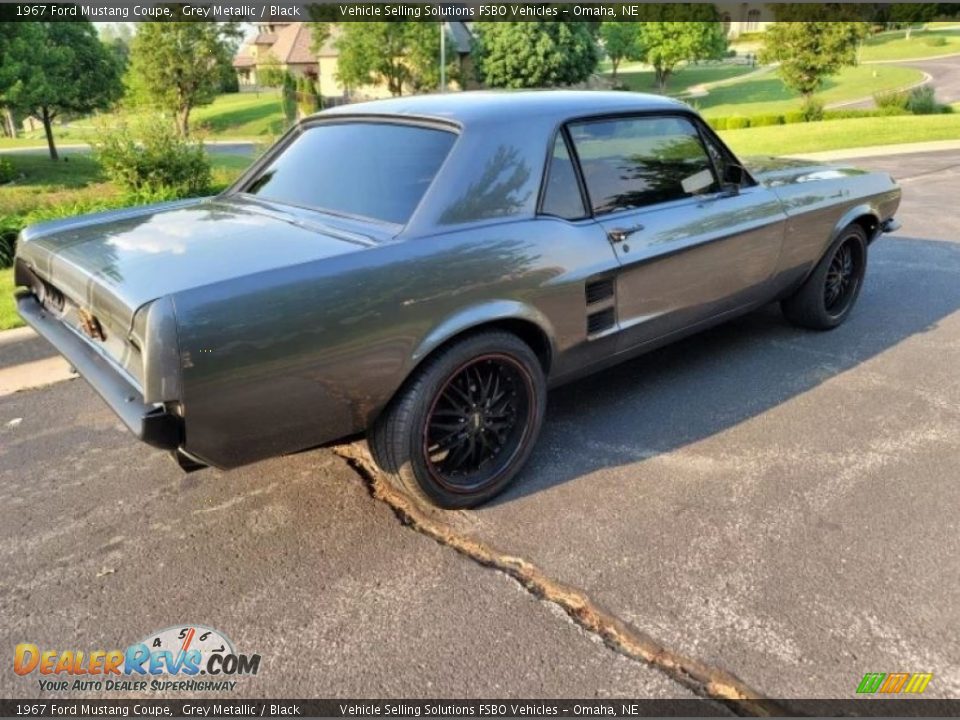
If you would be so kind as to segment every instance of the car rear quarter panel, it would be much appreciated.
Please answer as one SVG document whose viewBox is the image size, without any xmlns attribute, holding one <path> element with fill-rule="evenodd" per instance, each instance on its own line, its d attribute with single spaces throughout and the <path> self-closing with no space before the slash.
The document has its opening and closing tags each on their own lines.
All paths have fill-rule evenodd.
<svg viewBox="0 0 960 720">
<path fill-rule="evenodd" d="M 583 278 L 610 268 L 614 260 L 609 244 L 565 222 L 524 220 L 465 229 L 431 237 L 393 243 L 177 294 L 174 299 L 180 329 L 186 450 L 214 466 L 231 467 L 274 455 L 307 448 L 364 430 L 423 358 L 452 336 L 487 322 L 510 318 L 542 323 L 562 365 L 565 352 L 581 343 L 585 336 Z"/>
</svg>

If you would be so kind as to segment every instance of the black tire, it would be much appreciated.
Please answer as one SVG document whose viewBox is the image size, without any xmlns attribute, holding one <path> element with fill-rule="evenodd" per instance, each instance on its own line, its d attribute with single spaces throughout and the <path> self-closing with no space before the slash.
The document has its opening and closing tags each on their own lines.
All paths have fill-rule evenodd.
<svg viewBox="0 0 960 720">
<path fill-rule="evenodd" d="M 781 308 L 787 319 L 798 326 L 818 330 L 830 330 L 836 328 L 846 320 L 855 304 L 863 285 L 867 262 L 867 237 L 865 231 L 856 223 L 844 229 L 825 254 L 809 277 L 794 294 L 781 302 Z"/>
<path fill-rule="evenodd" d="M 540 362 L 529 346 L 513 334 L 500 331 L 486 331 L 465 337 L 428 358 L 378 418 L 368 435 L 372 456 L 394 485 L 422 501 L 448 509 L 475 507 L 500 493 L 510 484 L 528 458 L 540 430 L 546 406 L 546 383 Z"/>
</svg>

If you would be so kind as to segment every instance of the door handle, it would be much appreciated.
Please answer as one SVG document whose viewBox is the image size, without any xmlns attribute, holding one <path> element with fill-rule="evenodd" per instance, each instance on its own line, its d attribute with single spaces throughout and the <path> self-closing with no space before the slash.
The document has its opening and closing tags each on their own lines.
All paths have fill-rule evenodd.
<svg viewBox="0 0 960 720">
<path fill-rule="evenodd" d="M 611 243 L 620 243 L 625 241 L 633 234 L 642 231 L 645 226 L 638 224 L 633 226 L 625 228 L 615 228 L 608 231 L 608 238 Z"/>
</svg>

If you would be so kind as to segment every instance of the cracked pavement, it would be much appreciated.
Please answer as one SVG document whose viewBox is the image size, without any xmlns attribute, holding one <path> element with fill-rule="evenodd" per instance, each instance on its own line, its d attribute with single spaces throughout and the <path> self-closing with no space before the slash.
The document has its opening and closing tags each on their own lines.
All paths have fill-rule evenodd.
<svg viewBox="0 0 960 720">
<path fill-rule="evenodd" d="M 237 697 L 691 697 L 693 691 L 724 696 L 709 680 L 727 673 L 749 690 L 772 698 L 851 697 L 863 672 L 934 672 L 927 697 L 960 697 L 958 616 L 960 461 L 960 222 L 953 209 L 960 189 L 960 152 L 854 160 L 904 179 L 903 229 L 872 246 L 866 285 L 849 323 L 831 334 L 792 329 L 772 307 L 551 393 L 545 429 L 530 464 L 507 495 L 476 511 L 427 514 L 420 525 L 402 523 L 389 502 L 372 498 L 366 479 L 332 449 L 311 451 L 229 472 L 207 470 L 184 476 L 164 454 L 137 443 L 81 380 L 0 397 L 0 536 L 5 570 L 0 592 L 0 649 L 25 641 L 63 650 L 123 647 L 157 629 L 191 621 L 217 627 L 241 650 L 263 655 L 261 675 L 240 681 Z M 0 673 L 2 697 L 38 697 L 36 679 Z M 697 680 L 671 668 L 671 658 L 687 658 L 706 673 Z M 497 548 L 486 565 L 473 560 L 475 547 Z M 550 586 L 565 590 L 549 603 Z M 624 637 L 603 634 L 616 625 Z"/>
</svg>

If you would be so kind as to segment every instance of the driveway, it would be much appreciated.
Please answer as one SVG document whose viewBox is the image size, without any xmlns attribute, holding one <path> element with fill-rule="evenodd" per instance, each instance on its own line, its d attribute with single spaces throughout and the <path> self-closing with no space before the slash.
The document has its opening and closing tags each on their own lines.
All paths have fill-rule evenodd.
<svg viewBox="0 0 960 720">
<path fill-rule="evenodd" d="M 937 59 L 893 62 L 881 64 L 895 64 L 918 69 L 930 76 L 929 83 L 936 87 L 936 97 L 939 102 L 949 104 L 960 101 L 960 55 Z M 872 108 L 876 105 L 871 97 L 854 103 L 838 105 L 834 106 L 853 109 L 858 108 Z"/>
<path fill-rule="evenodd" d="M 136 443 L 81 380 L 0 397 L 0 538 L 6 582 L 0 588 L 0 648 L 27 641 L 53 648 L 120 648 L 160 628 L 194 621 L 222 629 L 243 651 L 263 654 L 262 675 L 244 680 L 236 695 L 367 696 L 689 697 L 692 692 L 719 699 L 746 690 L 773 698 L 852 697 L 864 672 L 933 672 L 928 697 L 960 696 L 957 578 L 960 574 L 960 375 L 960 220 L 951 210 L 960 192 L 960 152 L 864 160 L 861 165 L 891 170 L 904 183 L 903 231 L 872 246 L 866 286 L 850 322 L 832 333 L 792 329 L 772 307 L 552 393 L 544 432 L 531 463 L 509 494 L 476 511 L 447 513 L 419 511 L 364 470 L 362 448 L 311 451 L 233 471 L 180 474 L 163 454 Z M 39 696 L 35 678 L 23 678 L 0 672 L 2 696 Z"/>
</svg>

